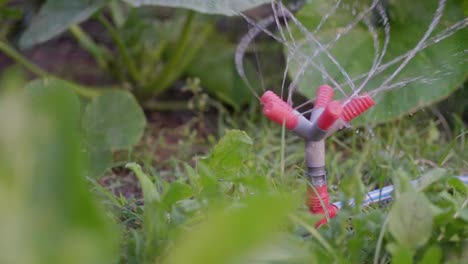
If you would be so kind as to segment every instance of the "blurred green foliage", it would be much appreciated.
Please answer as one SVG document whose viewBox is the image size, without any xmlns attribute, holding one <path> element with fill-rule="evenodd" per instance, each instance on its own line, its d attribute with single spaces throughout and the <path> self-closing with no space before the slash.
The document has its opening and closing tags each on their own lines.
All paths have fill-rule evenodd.
<svg viewBox="0 0 468 264">
<path fill-rule="evenodd" d="M 79 110 L 76 103 L 67 90 L 51 88 L 46 96 L 35 94 L 15 95 L 3 92 L 0 96 L 0 121 L 3 125 L 0 130 L 0 209 L 3 213 L 0 219 L 0 263 L 109 263 L 115 261 L 117 252 L 118 230 L 116 224 L 95 201 L 89 190 L 85 180 L 85 163 L 81 152 L 78 116 Z"/>
</svg>

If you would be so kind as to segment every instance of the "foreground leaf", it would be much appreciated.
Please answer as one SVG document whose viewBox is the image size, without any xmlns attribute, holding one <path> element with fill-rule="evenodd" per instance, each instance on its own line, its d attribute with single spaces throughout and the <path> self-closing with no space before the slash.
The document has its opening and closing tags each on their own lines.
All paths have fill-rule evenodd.
<svg viewBox="0 0 468 264">
<path fill-rule="evenodd" d="M 75 121 L 72 117 L 77 109 L 70 103 L 68 95 L 57 89 L 38 100 L 21 100 L 5 97 L 0 103 L 0 123 L 9 125 L 0 127 L 0 211 L 7 212 L 0 217 L 0 263 L 110 263 L 115 261 L 118 245 L 116 241 L 118 234 L 111 219 L 106 216 L 94 200 L 92 194 L 88 191 L 84 177 L 83 158 L 80 151 L 80 135 Z"/>
<path fill-rule="evenodd" d="M 70 108 L 68 119 L 72 120 L 78 124 L 80 116 L 80 102 L 78 98 L 73 89 L 73 84 L 69 83 L 65 81 L 54 79 L 43 79 L 30 82 L 25 87 L 25 91 L 28 97 L 34 105 L 41 105 L 44 107 L 49 103 L 51 99 L 58 96 L 65 102 L 62 102 Z M 53 110 L 57 112 L 62 111 L 60 104 L 47 106 L 55 109 Z"/>
<path fill-rule="evenodd" d="M 250 197 L 242 202 L 240 207 L 227 210 L 223 210 L 210 215 L 205 221 L 195 228 L 181 239 L 179 244 L 174 248 L 166 261 L 167 264 L 187 263 L 188 259 L 191 264 L 229 263 L 240 258 L 253 250 L 263 242 L 267 242 L 278 228 L 288 214 L 294 207 L 289 197 L 274 196 L 262 196 Z"/>
</svg>

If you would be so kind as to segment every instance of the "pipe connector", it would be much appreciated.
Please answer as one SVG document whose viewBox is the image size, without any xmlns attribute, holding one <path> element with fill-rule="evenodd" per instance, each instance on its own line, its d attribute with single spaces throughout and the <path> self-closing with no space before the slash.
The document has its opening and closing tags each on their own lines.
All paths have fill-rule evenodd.
<svg viewBox="0 0 468 264">
<path fill-rule="evenodd" d="M 337 214 L 339 210 L 335 205 L 329 203 L 330 197 L 327 189 L 327 185 L 320 186 L 313 186 L 315 187 L 308 186 L 307 191 L 306 205 L 308 206 L 309 210 L 312 214 L 325 216 L 317 222 L 315 226 L 317 228 L 327 223 L 328 219 L 334 218 Z"/>
<path fill-rule="evenodd" d="M 332 126 L 341 116 L 343 110 L 341 104 L 337 101 L 333 101 L 328 103 L 323 111 L 313 123 L 312 128 L 310 132 L 310 140 L 315 141 L 319 141 L 324 139 L 327 135 L 329 130 Z"/>
</svg>

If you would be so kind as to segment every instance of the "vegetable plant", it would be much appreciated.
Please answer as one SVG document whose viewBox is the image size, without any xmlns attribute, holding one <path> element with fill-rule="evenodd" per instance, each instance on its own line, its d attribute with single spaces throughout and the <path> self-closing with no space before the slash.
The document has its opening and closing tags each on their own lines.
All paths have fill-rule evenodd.
<svg viewBox="0 0 468 264">
<path fill-rule="evenodd" d="M 43 1 L 19 39 L 19 47 L 26 49 L 46 41 L 68 30 L 82 47 L 94 57 L 97 64 L 111 74 L 118 83 L 117 88 L 129 89 L 143 105 L 162 109 L 168 102 L 152 102 L 153 96 L 161 94 L 174 85 L 176 81 L 186 76 L 200 77 L 202 86 L 225 102 L 238 109 L 243 104 L 249 101 L 249 95 L 234 70 L 232 58 L 234 53 L 234 43 L 230 43 L 224 35 L 216 34 L 215 23 L 218 17 L 201 15 L 189 10 L 169 11 L 169 18 L 164 18 L 168 12 L 160 11 L 160 8 L 134 7 L 140 5 L 139 1 L 84 1 Z M 222 4 L 206 1 L 206 5 L 188 1 L 173 2 L 169 1 L 154 1 L 146 4 L 188 8 L 200 11 L 208 11 L 209 6 L 215 8 L 207 13 L 230 15 L 262 3 L 262 1 L 250 1 L 238 4 L 226 2 Z M 97 42 L 80 27 L 79 23 L 89 19 L 95 19 L 113 42 L 114 51 L 109 46 Z M 221 70 L 219 78 L 199 73 L 209 71 L 208 67 L 212 67 L 214 62 Z M 18 59 L 21 57 L 6 42 L 2 42 L 3 50 L 12 57 Z M 29 63 L 29 69 L 44 78 L 48 73 L 35 69 Z M 210 50 L 210 54 L 199 56 L 201 49 Z M 203 68 L 188 67 L 197 64 L 196 61 L 200 61 Z M 216 62 L 208 57 L 208 56 L 216 58 Z M 221 80 L 226 76 L 231 80 Z M 28 62 L 21 58 L 19 62 Z M 89 96 L 88 92 L 81 95 Z"/>
</svg>

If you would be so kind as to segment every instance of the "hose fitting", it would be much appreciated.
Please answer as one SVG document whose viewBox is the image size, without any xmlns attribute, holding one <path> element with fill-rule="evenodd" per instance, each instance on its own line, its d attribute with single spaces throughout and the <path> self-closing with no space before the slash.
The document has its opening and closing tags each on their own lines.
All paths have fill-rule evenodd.
<svg viewBox="0 0 468 264">
<path fill-rule="evenodd" d="M 323 215 L 324 217 L 317 222 L 315 226 L 317 228 L 321 226 L 326 223 L 330 219 L 334 218 L 337 214 L 339 210 L 335 205 L 329 203 L 329 198 L 330 200 L 329 194 L 327 189 L 327 185 L 320 186 L 313 186 L 315 187 L 308 186 L 307 190 L 306 203 L 311 213 L 317 215 Z"/>
<path fill-rule="evenodd" d="M 326 105 L 326 107 L 318 117 L 313 122 L 312 128 L 310 134 L 309 140 L 314 141 L 319 141 L 324 139 L 327 135 L 329 130 L 332 126 L 341 116 L 343 110 L 341 104 L 337 101 L 332 101 Z"/>
</svg>

